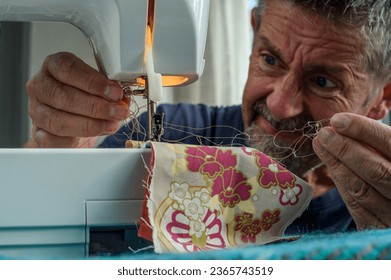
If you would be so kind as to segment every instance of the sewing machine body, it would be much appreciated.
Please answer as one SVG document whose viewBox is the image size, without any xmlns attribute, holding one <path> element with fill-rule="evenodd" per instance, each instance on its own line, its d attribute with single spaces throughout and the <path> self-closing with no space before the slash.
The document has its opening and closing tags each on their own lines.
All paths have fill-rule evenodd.
<svg viewBox="0 0 391 280">
<path fill-rule="evenodd" d="M 92 235 L 96 234 L 101 235 L 108 232 L 120 234 L 126 243 L 133 249 L 145 246 L 137 236 L 137 223 L 140 219 L 143 199 L 145 190 L 143 180 L 147 179 L 148 171 L 143 161 L 148 165 L 150 157 L 150 150 L 141 149 L 29 149 L 1 149 L 0 156 L 0 255 L 12 258 L 80 258 L 90 255 L 91 251 L 110 254 L 114 252 L 100 244 L 91 242 Z"/>
<path fill-rule="evenodd" d="M 203 58 L 206 39 L 209 5 L 209 0 L 87 0 L 0 0 L 0 21 L 16 21 L 25 22 L 38 21 L 61 22 L 69 23 L 80 29 L 90 42 L 100 71 L 105 74 L 111 79 L 123 82 L 132 82 L 138 77 L 147 75 L 145 56 L 146 44 L 146 32 L 149 21 L 153 21 L 153 42 L 152 49 L 155 72 L 165 76 L 179 76 L 184 78 L 182 85 L 192 83 L 201 76 L 204 66 Z M 153 15 L 150 15 L 149 5 L 153 5 Z M 153 16 L 152 20 L 147 17 Z"/>
</svg>

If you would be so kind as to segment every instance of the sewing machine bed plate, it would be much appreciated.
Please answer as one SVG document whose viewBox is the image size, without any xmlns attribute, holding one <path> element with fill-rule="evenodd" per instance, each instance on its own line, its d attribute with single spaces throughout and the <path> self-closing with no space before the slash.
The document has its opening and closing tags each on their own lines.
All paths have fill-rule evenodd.
<svg viewBox="0 0 391 280">
<path fill-rule="evenodd" d="M 147 168 L 150 158 L 150 151 L 145 149 L 0 149 L 0 254 L 7 257 L 24 258 L 76 258 L 88 255 L 89 235 L 90 228 L 127 226 L 133 225 L 140 219 L 142 202 L 144 194 L 143 182 L 148 174 Z"/>
</svg>

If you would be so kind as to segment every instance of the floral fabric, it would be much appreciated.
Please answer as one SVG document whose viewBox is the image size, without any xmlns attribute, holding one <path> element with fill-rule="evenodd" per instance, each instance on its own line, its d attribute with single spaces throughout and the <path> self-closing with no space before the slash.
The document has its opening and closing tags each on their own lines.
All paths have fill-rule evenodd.
<svg viewBox="0 0 391 280">
<path fill-rule="evenodd" d="M 312 188 L 303 181 L 264 154 L 254 149 L 239 147 L 214 147 L 159 143 L 152 142 L 153 154 L 151 164 L 151 176 L 148 180 L 150 184 L 146 198 L 144 213 L 149 213 L 145 220 L 152 226 L 152 238 L 154 243 L 155 251 L 159 253 L 174 252 L 193 252 L 263 244 L 280 239 L 287 226 L 304 211 L 312 198 Z M 145 222 L 142 222 L 145 230 Z M 144 236 L 149 236 L 144 232 Z"/>
</svg>

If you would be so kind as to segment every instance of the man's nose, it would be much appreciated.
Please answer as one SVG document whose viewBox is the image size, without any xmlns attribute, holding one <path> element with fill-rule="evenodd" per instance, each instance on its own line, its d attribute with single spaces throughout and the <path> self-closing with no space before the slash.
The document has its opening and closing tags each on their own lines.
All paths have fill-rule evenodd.
<svg viewBox="0 0 391 280">
<path fill-rule="evenodd" d="M 277 81 L 273 88 L 273 91 L 267 96 L 266 103 L 269 110 L 273 117 L 277 120 L 287 119 L 293 117 L 297 116 L 303 112 L 303 94 L 302 89 L 299 85 L 297 77 L 292 76 L 287 76 Z"/>
</svg>

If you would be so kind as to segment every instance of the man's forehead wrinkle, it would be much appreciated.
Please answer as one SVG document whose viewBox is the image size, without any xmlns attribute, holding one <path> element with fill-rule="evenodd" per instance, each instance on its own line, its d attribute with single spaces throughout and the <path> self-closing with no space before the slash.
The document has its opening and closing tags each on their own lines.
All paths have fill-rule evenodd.
<svg viewBox="0 0 391 280">
<path fill-rule="evenodd" d="M 334 32 L 329 28 L 323 28 L 321 31 L 318 24 L 315 28 L 307 26 L 307 28 L 296 27 L 295 23 L 287 26 L 286 27 L 289 38 L 300 38 L 303 44 L 311 44 L 316 43 L 313 45 L 319 45 L 324 46 L 328 45 L 337 44 L 343 46 L 351 47 L 353 45 L 352 40 L 357 41 L 352 37 L 348 34 L 339 34 Z"/>
<path fill-rule="evenodd" d="M 348 44 L 343 41 L 339 40 L 335 40 L 323 38 L 322 40 L 316 39 L 309 41 L 302 39 L 296 41 L 294 46 L 291 44 L 295 41 L 287 39 L 286 38 L 286 42 L 290 45 L 290 49 L 291 55 L 288 51 L 289 49 L 287 45 L 280 46 L 272 41 L 267 35 L 268 34 L 261 33 L 259 37 L 262 46 L 266 48 L 279 56 L 279 58 L 290 61 L 292 59 L 291 56 L 297 54 L 298 51 L 303 53 L 303 55 L 317 54 L 322 52 L 337 53 L 339 57 L 351 62 L 356 62 L 356 57 L 358 53 L 358 50 L 354 48 L 352 44 Z"/>
<path fill-rule="evenodd" d="M 344 35 L 335 33 L 331 29 L 325 28 L 325 32 L 320 32 L 311 27 L 302 29 L 293 24 L 269 22 L 265 22 L 265 24 L 261 25 L 259 37 L 264 46 L 271 48 L 271 50 L 278 51 L 282 56 L 287 54 L 282 52 L 290 46 L 296 53 L 296 50 L 303 46 L 311 48 L 306 51 L 309 52 L 312 50 L 325 50 L 335 51 L 339 53 L 346 53 L 349 57 L 352 53 L 352 60 L 357 60 L 357 55 L 361 54 L 360 50 L 362 47 L 359 41 L 351 35 L 348 34 Z M 278 36 L 283 40 L 278 40 Z M 283 44 L 279 46 L 278 43 Z M 282 30 L 283 27 L 286 30 Z M 277 37 L 277 42 L 275 41 Z"/>
<path fill-rule="evenodd" d="M 357 39 L 347 30 L 330 25 L 331 23 L 324 17 L 314 14 L 309 11 L 301 9 L 297 7 L 288 7 L 287 12 L 282 9 L 267 9 L 261 25 L 261 30 L 263 25 L 268 29 L 277 33 L 286 32 L 287 35 L 293 36 L 298 35 L 304 39 L 306 38 L 316 40 L 324 40 L 325 43 L 333 41 L 342 44 L 350 46 L 357 43 Z M 335 37 L 339 39 L 332 39 L 332 37 Z M 282 26 L 285 30 L 281 30 Z M 344 41 L 340 39 L 344 37 Z"/>
<path fill-rule="evenodd" d="M 267 9 L 262 21 L 261 26 L 265 23 L 277 32 L 281 32 L 278 27 L 284 26 L 288 29 L 285 31 L 292 31 L 296 33 L 300 34 L 300 30 L 304 32 L 309 31 L 308 26 L 317 26 L 316 30 L 319 31 L 319 23 L 325 21 L 314 16 L 297 8 L 289 6 L 287 10 L 283 9 Z M 311 36 L 302 34 L 304 37 Z M 322 24 L 324 30 L 326 26 Z"/>
</svg>

